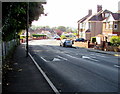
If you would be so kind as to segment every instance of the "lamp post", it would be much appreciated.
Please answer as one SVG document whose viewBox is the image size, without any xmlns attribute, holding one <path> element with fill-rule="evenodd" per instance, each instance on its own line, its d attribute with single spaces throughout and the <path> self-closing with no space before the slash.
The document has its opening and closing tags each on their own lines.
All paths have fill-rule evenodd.
<svg viewBox="0 0 120 94">
<path fill-rule="evenodd" d="M 27 16 L 26 15 L 27 19 L 26 32 L 26 57 L 28 57 L 28 35 L 29 23 L 29 1 L 27 4 L 27 8 L 26 12 Z"/>
<path fill-rule="evenodd" d="M 79 39 L 79 35 L 80 31 L 79 33 L 80 29 L 80 23 L 78 21 L 78 37 Z"/>
</svg>

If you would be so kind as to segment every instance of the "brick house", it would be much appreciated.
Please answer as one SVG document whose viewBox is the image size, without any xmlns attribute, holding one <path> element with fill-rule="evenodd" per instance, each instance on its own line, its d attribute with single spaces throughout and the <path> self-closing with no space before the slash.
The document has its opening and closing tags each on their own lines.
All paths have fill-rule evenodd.
<svg viewBox="0 0 120 94">
<path fill-rule="evenodd" d="M 113 36 L 120 36 L 120 13 L 112 13 L 108 15 L 110 16 L 106 19 L 104 20 L 103 21 L 103 32 L 101 33 L 103 33 L 105 37 L 107 37 L 108 42 L 109 41 L 112 35 Z"/>
<path fill-rule="evenodd" d="M 103 22 L 102 21 L 106 19 L 109 15 L 108 14 L 112 13 L 108 10 L 102 10 L 102 6 L 101 5 L 97 5 L 97 13 L 93 15 L 86 16 L 79 20 L 78 23 L 78 30 L 80 37 L 82 37 L 86 39 L 87 40 L 91 40 L 91 37 L 94 37 L 100 34 L 102 34 L 102 30 Z"/>
</svg>

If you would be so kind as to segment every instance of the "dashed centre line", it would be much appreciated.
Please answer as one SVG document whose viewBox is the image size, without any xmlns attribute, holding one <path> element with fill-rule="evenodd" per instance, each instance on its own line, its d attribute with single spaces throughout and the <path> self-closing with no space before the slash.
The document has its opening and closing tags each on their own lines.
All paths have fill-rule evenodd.
<svg viewBox="0 0 120 94">
<path fill-rule="evenodd" d="M 118 65 L 114 65 L 115 66 L 113 67 L 120 68 L 120 66 Z"/>
</svg>

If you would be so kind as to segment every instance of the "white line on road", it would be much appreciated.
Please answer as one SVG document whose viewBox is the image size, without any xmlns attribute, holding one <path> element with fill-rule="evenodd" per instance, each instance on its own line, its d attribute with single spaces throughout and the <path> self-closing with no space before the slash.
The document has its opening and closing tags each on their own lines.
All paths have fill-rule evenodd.
<svg viewBox="0 0 120 94">
<path fill-rule="evenodd" d="M 82 58 L 84 58 L 95 61 L 99 61 L 98 60 L 90 58 L 91 57 L 86 56 L 82 56 Z"/>
<path fill-rule="evenodd" d="M 67 61 L 68 59 L 65 58 L 60 56 L 57 56 L 57 57 Z"/>
<path fill-rule="evenodd" d="M 48 62 L 50 61 L 48 61 L 42 57 L 40 57 L 43 61 Z"/>
<path fill-rule="evenodd" d="M 68 56 L 76 59 L 80 59 L 79 58 L 72 56 L 68 54 L 65 54 Z"/>
<path fill-rule="evenodd" d="M 87 59 L 95 61 L 99 61 L 98 60 L 94 59 L 91 58 L 86 56 L 82 56 L 83 59 Z M 77 57 L 76 57 L 66 54 L 68 56 L 76 59 L 80 59 Z"/>
<path fill-rule="evenodd" d="M 106 56 L 94 54 L 90 54 L 92 55 L 101 57 L 105 57 Z"/>
<path fill-rule="evenodd" d="M 30 57 L 33 61 L 37 67 L 44 77 L 50 86 L 56 94 L 60 94 L 58 90 L 57 89 L 50 80 L 44 72 L 37 63 L 34 59 L 30 53 L 28 53 Z"/>
<path fill-rule="evenodd" d="M 114 65 L 114 67 L 120 68 L 120 66 L 118 65 Z"/>
</svg>

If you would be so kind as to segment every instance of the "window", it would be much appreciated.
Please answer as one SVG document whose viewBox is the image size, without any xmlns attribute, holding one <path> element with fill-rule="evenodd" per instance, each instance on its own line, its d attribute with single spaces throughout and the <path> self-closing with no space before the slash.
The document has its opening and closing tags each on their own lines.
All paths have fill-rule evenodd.
<svg viewBox="0 0 120 94">
<path fill-rule="evenodd" d="M 118 26 L 117 24 L 114 24 L 114 30 L 117 30 Z"/>
<path fill-rule="evenodd" d="M 111 30 L 113 25 L 111 23 L 110 25 L 109 23 L 109 27 Z"/>
<path fill-rule="evenodd" d="M 92 26 L 90 22 L 89 23 L 89 28 L 91 31 Z"/>
<path fill-rule="evenodd" d="M 112 29 L 113 27 L 113 22 L 110 22 L 109 25 L 109 29 Z"/>
<path fill-rule="evenodd" d="M 108 17 L 109 15 L 109 13 L 105 13 L 105 17 Z"/>
</svg>

